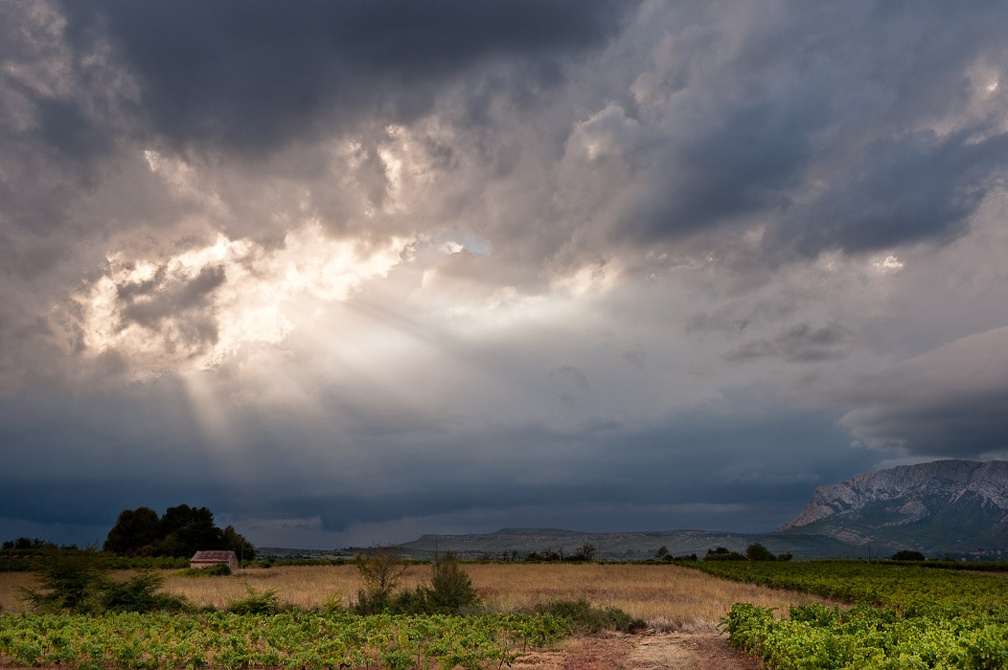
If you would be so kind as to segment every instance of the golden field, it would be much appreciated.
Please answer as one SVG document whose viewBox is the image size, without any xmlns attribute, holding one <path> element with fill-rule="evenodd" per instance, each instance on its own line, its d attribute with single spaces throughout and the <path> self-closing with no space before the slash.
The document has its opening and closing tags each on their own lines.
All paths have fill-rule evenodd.
<svg viewBox="0 0 1008 670">
<path fill-rule="evenodd" d="M 599 607 L 617 607 L 659 629 L 694 631 L 713 629 L 734 602 L 744 601 L 763 606 L 786 608 L 791 605 L 820 599 L 803 594 L 726 581 L 694 570 L 672 565 L 610 564 L 465 564 L 465 568 L 489 610 L 512 611 L 555 600 L 586 600 Z M 165 571 L 164 591 L 184 597 L 195 605 L 225 608 L 229 600 L 243 598 L 251 588 L 258 592 L 274 590 L 281 602 L 305 609 L 318 607 L 335 597 L 348 605 L 355 600 L 361 581 L 354 565 L 338 566 L 286 566 L 263 569 L 247 569 L 228 577 L 191 577 Z M 21 612 L 26 608 L 20 597 L 20 587 L 31 586 L 33 577 L 27 573 L 0 573 L 0 611 Z M 430 566 L 416 565 L 407 569 L 400 582 L 400 588 L 411 588 L 429 579 Z"/>
</svg>

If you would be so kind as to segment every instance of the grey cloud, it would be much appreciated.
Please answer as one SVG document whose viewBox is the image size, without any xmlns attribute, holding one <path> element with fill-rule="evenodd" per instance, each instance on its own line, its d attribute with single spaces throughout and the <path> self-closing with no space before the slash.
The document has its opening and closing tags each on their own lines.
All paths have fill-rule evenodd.
<svg viewBox="0 0 1008 670">
<path fill-rule="evenodd" d="M 729 24 L 720 20 L 726 6 L 710 2 L 705 10 L 668 8 L 669 31 L 661 41 L 653 41 L 652 26 L 633 24 L 619 46 L 630 49 L 631 34 L 646 36 L 639 46 L 642 66 L 632 84 L 637 100 L 620 99 L 647 142 L 626 143 L 628 174 L 600 183 L 602 208 L 590 214 L 602 234 L 596 246 L 618 242 L 645 248 L 684 248 L 684 242 L 696 237 L 698 250 L 715 247 L 727 258 L 733 236 L 762 227 L 764 231 L 757 249 L 738 242 L 742 263 L 758 254 L 760 263 L 772 265 L 837 249 L 857 253 L 921 241 L 945 243 L 961 234 L 985 196 L 1002 187 L 1006 162 L 1002 89 L 984 91 L 974 77 L 978 62 L 987 62 L 996 72 L 1008 65 L 1000 37 L 990 27 L 1000 13 L 987 2 L 922 13 L 907 6 L 888 6 L 885 12 L 875 3 L 850 3 L 842 9 L 824 6 L 749 7 L 748 20 Z"/>
<path fill-rule="evenodd" d="M 737 362 L 745 362 L 765 358 L 778 358 L 791 362 L 817 362 L 842 358 L 846 355 L 845 347 L 850 335 L 849 331 L 839 324 L 833 323 L 817 329 L 807 324 L 799 324 L 771 339 L 750 341 L 725 355 L 726 360 Z"/>
<path fill-rule="evenodd" d="M 697 515 L 696 506 L 736 505 L 748 510 L 732 517 L 732 527 L 766 531 L 804 505 L 813 486 L 855 474 L 870 464 L 871 451 L 847 452 L 846 436 L 825 416 L 774 405 L 763 393 L 740 393 L 696 411 L 678 411 L 655 423 L 568 430 L 546 424 L 444 431 L 444 422 L 410 421 L 401 434 L 389 434 L 382 416 L 373 416 L 341 439 L 348 429 L 337 411 L 330 416 L 293 411 L 287 415 L 236 406 L 225 409 L 235 427 L 239 454 L 202 434 L 195 416 L 201 408 L 186 402 L 184 384 L 163 378 L 130 393 L 93 394 L 81 404 L 69 395 L 37 395 L 0 407 L 0 441 L 16 450 L 5 454 L 9 470 L 0 476 L 0 507 L 7 516 L 41 523 L 68 519 L 65 510 L 77 496 L 87 496 L 87 504 L 75 506 L 74 522 L 111 525 L 120 509 L 142 505 L 160 508 L 182 502 L 210 505 L 219 516 L 283 518 L 321 516 L 328 531 L 341 531 L 356 523 L 382 523 L 408 517 L 434 517 L 486 510 L 588 530 L 649 529 L 702 525 L 706 521 L 728 524 L 725 517 Z M 74 452 L 88 455 L 86 468 L 78 464 Z"/>
<path fill-rule="evenodd" d="M 226 282 L 226 275 L 223 266 L 207 266 L 201 269 L 195 277 L 169 277 L 167 268 L 161 266 L 156 272 L 154 277 L 149 280 L 125 283 L 116 290 L 121 303 L 121 312 L 126 320 L 154 329 L 161 320 L 193 310 L 205 310 L 214 292 Z"/>
<path fill-rule="evenodd" d="M 1008 133 L 976 141 L 972 129 L 940 137 L 930 131 L 909 134 L 903 137 L 881 140 L 868 147 L 847 176 L 817 201 L 792 211 L 773 239 L 774 244 L 795 246 L 804 253 L 813 255 L 824 248 L 839 248 L 853 252 L 891 248 L 895 245 L 927 239 L 942 241 L 962 234 L 968 220 L 990 190 L 1000 184 L 1008 167 Z"/>
<path fill-rule="evenodd" d="M 525 70 L 528 76 L 544 70 L 543 64 L 602 42 L 620 26 L 620 15 L 632 6 L 607 0 L 587 3 L 568 0 L 470 3 L 452 0 L 418 3 L 349 0 L 340 2 L 304 2 L 280 5 L 268 2 L 179 2 L 168 5 L 126 2 L 66 2 L 65 7 L 73 18 L 73 33 L 79 44 L 107 36 L 142 81 L 145 111 L 163 134 L 175 143 L 209 142 L 245 152 L 315 133 L 323 122 L 331 128 L 361 115 L 380 114 L 392 119 L 410 119 L 431 105 L 432 86 L 490 57 L 514 58 L 535 67 Z"/>
<path fill-rule="evenodd" d="M 582 391 L 586 391 L 590 390 L 591 386 L 587 376 L 584 371 L 576 366 L 570 365 L 563 365 L 554 369 L 549 372 L 549 377 L 566 384 L 572 384 Z"/>
<path fill-rule="evenodd" d="M 1003 329 L 1005 121 L 1004 7 L 968 1 L 926 8 L 865 0 L 829 5 L 793 2 L 517 2 L 155 3 L 70 1 L 0 4 L 0 441 L 0 516 L 53 522 L 81 496 L 80 524 L 111 524 L 122 507 L 207 504 L 224 517 L 322 519 L 329 530 L 422 517 L 433 531 L 448 517 L 509 519 L 590 529 L 720 524 L 757 530 L 774 527 L 803 506 L 815 484 L 839 481 L 896 454 L 978 457 L 1005 449 L 1004 333 L 970 338 L 981 329 Z M 238 282 L 254 278 L 263 294 L 274 288 L 263 264 L 285 251 L 344 241 L 379 251 L 392 236 L 411 241 L 386 249 L 394 261 L 345 291 L 292 298 L 283 332 L 272 339 L 273 314 L 239 324 L 253 343 L 186 376 L 171 373 L 231 336 L 222 303 L 252 316 Z M 214 264 L 174 275 L 166 259 L 211 245 L 218 234 L 249 249 L 230 278 Z M 89 292 L 106 279 L 120 280 L 112 322 L 86 330 Z M 164 266 L 150 281 L 120 282 L 130 261 Z M 288 246 L 288 234 L 315 223 L 327 236 Z M 159 374 L 139 383 L 130 373 L 145 366 Z M 809 374 L 824 360 L 836 374 Z M 731 518 L 697 510 L 736 509 Z M 134 352 L 116 337 L 136 336 Z"/>
<path fill-rule="evenodd" d="M 854 408 L 842 417 L 842 422 L 858 437 L 872 446 L 897 449 L 916 456 L 938 456 L 976 458 L 1005 453 L 1008 448 L 1008 425 L 1003 418 L 1008 415 L 1008 380 L 1003 373 L 1008 367 L 1008 329 L 1000 328 L 966 337 L 895 365 L 888 369 L 856 379 L 856 388 L 848 390 L 848 397 Z"/>
</svg>

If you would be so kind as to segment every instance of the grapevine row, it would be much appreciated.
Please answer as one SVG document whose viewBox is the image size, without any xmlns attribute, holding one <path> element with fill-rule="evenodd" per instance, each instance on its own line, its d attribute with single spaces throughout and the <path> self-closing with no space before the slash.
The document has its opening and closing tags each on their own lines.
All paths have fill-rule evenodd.
<svg viewBox="0 0 1008 670">
<path fill-rule="evenodd" d="M 886 670 L 932 668 L 948 670 L 1003 670 L 1008 667 L 1008 609 L 995 607 L 966 614 L 937 607 L 908 614 L 891 607 L 880 608 L 861 603 L 846 611 L 819 604 L 804 605 L 792 608 L 788 618 L 775 618 L 773 610 L 739 602 L 732 607 L 724 624 L 732 644 L 759 656 L 769 668 L 776 670 Z"/>
<path fill-rule="evenodd" d="M 159 668 L 244 668 L 267 667 L 302 668 L 376 668 L 391 670 L 450 668 L 477 668 L 490 661 L 496 668 L 512 661 L 528 649 L 551 644 L 571 633 L 571 622 L 558 617 L 503 614 L 468 617 L 436 616 L 363 616 L 293 612 L 274 615 L 238 615 L 218 612 L 196 615 L 120 613 L 95 616 L 71 615 L 0 615 L 0 655 L 24 666 L 67 665 L 85 670 L 116 668 L 141 670 Z"/>
<path fill-rule="evenodd" d="M 885 670 L 929 668 L 972 670 L 1006 670 L 1008 660 L 1008 579 L 998 576 L 929 569 L 918 566 L 840 561 L 820 561 L 791 564 L 740 562 L 702 565 L 703 570 L 723 577 L 778 588 L 795 589 L 855 604 L 850 609 L 814 604 L 792 607 L 786 617 L 778 617 L 771 609 L 740 602 L 733 606 L 723 624 L 732 644 L 759 656 L 768 668 L 776 670 Z"/>
</svg>

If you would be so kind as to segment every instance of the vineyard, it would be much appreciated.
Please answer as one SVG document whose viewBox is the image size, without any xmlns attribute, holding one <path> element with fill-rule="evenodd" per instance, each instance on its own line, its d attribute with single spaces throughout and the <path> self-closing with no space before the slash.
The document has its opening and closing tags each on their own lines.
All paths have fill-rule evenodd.
<svg viewBox="0 0 1008 670">
<path fill-rule="evenodd" d="M 183 668 L 363 668 L 402 669 L 502 667 L 530 649 L 554 643 L 572 633 L 570 620 L 549 615 L 500 614 L 466 617 L 448 616 L 357 616 L 343 612 L 331 613 L 288 612 L 270 615 L 244 615 L 218 612 L 195 615 L 148 614 L 129 613 L 94 616 L 59 614 L 0 615 L 0 654 L 23 666 L 69 665 L 84 670 L 114 667 L 128 669 Z"/>
<path fill-rule="evenodd" d="M 792 564 L 735 562 L 701 565 L 703 570 L 723 577 L 775 587 L 801 590 L 854 603 L 848 610 L 815 603 L 790 607 L 787 617 L 777 617 L 772 609 L 744 603 L 733 605 L 723 625 L 733 645 L 760 656 L 769 668 L 777 670 L 891 670 L 907 668 L 933 668 L 973 670 L 1003 670 L 1008 667 L 1008 581 L 1003 577 L 892 564 L 870 564 L 850 562 L 815 562 Z"/>
</svg>

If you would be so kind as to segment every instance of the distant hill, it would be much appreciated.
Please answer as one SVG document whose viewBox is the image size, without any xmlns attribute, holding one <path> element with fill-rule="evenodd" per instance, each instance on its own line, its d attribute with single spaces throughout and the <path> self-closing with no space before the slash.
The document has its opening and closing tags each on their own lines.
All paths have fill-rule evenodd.
<svg viewBox="0 0 1008 670">
<path fill-rule="evenodd" d="M 950 556 L 1008 560 L 1008 461 L 977 462 L 958 460 L 945 460 L 917 465 L 904 466 L 862 474 L 834 485 L 818 487 L 803 511 L 771 533 L 739 533 L 697 530 L 598 533 L 542 528 L 507 528 L 488 534 L 450 535 L 426 535 L 400 546 L 406 552 L 422 559 L 450 549 L 467 558 L 514 556 L 522 558 L 533 552 L 560 551 L 568 556 L 586 543 L 595 546 L 599 559 L 648 560 L 663 545 L 672 556 L 697 554 L 701 559 L 708 549 L 721 546 L 739 552 L 751 543 L 760 542 L 776 554 L 791 553 L 797 558 L 889 557 L 899 549 L 915 549 L 929 556 Z"/>
<path fill-rule="evenodd" d="M 875 545 L 880 553 L 887 549 L 912 548 L 929 555 L 989 555 L 1008 550 L 1008 461 L 981 462 L 957 460 L 943 460 L 919 465 L 903 466 L 862 474 L 837 484 L 817 488 L 803 511 L 777 529 L 777 534 L 797 533 L 827 536 L 851 545 Z"/>
<path fill-rule="evenodd" d="M 506 528 L 489 534 L 443 535 L 425 535 L 411 542 L 399 545 L 403 551 L 418 558 L 429 558 L 437 552 L 452 551 L 467 559 L 484 558 L 524 558 L 532 553 L 559 552 L 568 557 L 585 544 L 592 544 L 597 550 L 596 557 L 611 560 L 646 560 L 654 557 L 659 548 L 664 546 L 673 557 L 695 554 L 701 559 L 709 549 L 722 547 L 743 553 L 749 544 L 760 542 L 776 554 L 790 553 L 800 557 L 858 557 L 864 554 L 863 549 L 832 538 L 819 535 L 760 533 L 739 533 L 719 531 L 685 530 L 598 533 L 544 528 Z"/>
</svg>

